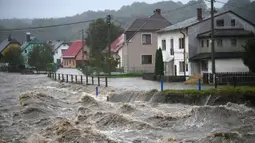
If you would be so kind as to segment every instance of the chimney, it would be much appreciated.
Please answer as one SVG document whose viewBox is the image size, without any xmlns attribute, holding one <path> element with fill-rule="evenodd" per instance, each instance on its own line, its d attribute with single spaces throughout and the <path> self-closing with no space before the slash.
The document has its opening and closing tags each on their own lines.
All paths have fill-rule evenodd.
<svg viewBox="0 0 255 143">
<path fill-rule="evenodd" d="M 199 21 L 203 19 L 202 16 L 202 8 L 197 8 L 197 20 L 199 20 Z"/>
<path fill-rule="evenodd" d="M 153 12 L 158 14 L 161 15 L 161 9 L 157 9 Z"/>
<path fill-rule="evenodd" d="M 27 32 L 26 35 L 26 40 L 27 42 L 31 41 L 30 34 L 30 32 Z"/>
</svg>

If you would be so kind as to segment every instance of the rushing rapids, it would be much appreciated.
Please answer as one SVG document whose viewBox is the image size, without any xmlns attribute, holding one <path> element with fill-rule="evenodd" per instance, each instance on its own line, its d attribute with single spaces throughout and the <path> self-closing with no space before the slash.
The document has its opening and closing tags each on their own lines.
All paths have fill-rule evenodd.
<svg viewBox="0 0 255 143">
<path fill-rule="evenodd" d="M 133 142 L 138 143 L 142 142 L 147 143 L 163 142 L 210 143 L 237 143 L 254 142 L 255 136 L 255 114 L 254 109 L 243 104 L 229 103 L 215 106 L 205 105 L 177 104 L 161 103 L 165 98 L 161 96 L 157 95 L 156 91 L 145 92 L 127 91 L 123 92 L 119 90 L 111 88 L 99 88 L 100 93 L 98 97 L 95 96 L 95 87 L 89 86 L 62 83 L 54 82 L 42 75 L 37 76 L 33 75 L 24 75 L 0 73 L 0 142 L 7 143 L 11 142 L 18 143 L 22 142 L 33 143 L 47 143 L 64 142 L 68 143 L 72 142 L 87 143 L 91 142 L 106 143 Z M 109 96 L 111 102 L 106 102 L 106 96 Z M 209 97 L 202 101 L 207 104 Z"/>
</svg>

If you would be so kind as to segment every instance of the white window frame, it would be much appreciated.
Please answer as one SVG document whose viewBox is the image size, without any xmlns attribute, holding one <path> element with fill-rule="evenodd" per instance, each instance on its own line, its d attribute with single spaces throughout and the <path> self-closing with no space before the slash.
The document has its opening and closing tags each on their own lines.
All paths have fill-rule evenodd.
<svg viewBox="0 0 255 143">
<path fill-rule="evenodd" d="M 142 65 L 153 65 L 154 63 L 153 59 L 153 55 L 151 54 L 141 54 L 140 58 L 141 56 L 140 63 Z M 146 56 L 144 55 L 151 55 L 152 57 L 152 63 L 150 64 L 143 64 L 142 61 L 142 56 Z"/>
<path fill-rule="evenodd" d="M 161 49 L 162 51 L 166 51 L 167 47 L 166 44 L 167 46 L 167 40 L 166 39 L 161 39 Z M 163 49 L 163 40 L 165 41 L 165 49 Z"/>
<path fill-rule="evenodd" d="M 144 45 L 152 45 L 152 33 L 141 33 L 141 44 Z M 151 36 L 151 43 L 149 44 L 144 44 L 143 41 L 143 35 L 147 35 L 150 34 Z"/>
</svg>

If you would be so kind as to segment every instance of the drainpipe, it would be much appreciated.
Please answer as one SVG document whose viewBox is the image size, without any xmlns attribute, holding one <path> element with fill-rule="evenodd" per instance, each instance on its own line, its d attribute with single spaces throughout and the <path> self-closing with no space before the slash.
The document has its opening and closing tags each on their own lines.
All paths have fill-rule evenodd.
<svg viewBox="0 0 255 143">
<path fill-rule="evenodd" d="M 183 36 L 184 40 L 183 44 L 184 50 L 183 54 L 184 60 L 184 66 L 183 64 L 184 73 L 185 81 L 186 79 L 186 53 L 185 40 L 185 36 L 186 38 L 184 31 L 183 33 L 181 28 L 180 31 L 180 32 Z"/>
</svg>

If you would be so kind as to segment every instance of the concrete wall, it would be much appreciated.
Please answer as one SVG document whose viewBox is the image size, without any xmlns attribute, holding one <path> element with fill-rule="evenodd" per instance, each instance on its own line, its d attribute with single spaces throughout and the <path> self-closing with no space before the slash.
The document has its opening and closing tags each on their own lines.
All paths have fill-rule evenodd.
<svg viewBox="0 0 255 143">
<path fill-rule="evenodd" d="M 61 60 L 61 64 L 63 60 L 62 55 L 63 54 L 62 51 L 63 49 L 66 50 L 69 48 L 69 45 L 65 44 L 63 44 L 55 51 L 54 56 L 54 63 L 57 63 L 57 60 L 60 59 Z"/>
<path fill-rule="evenodd" d="M 163 61 L 166 62 L 171 62 L 168 60 L 173 60 L 173 64 L 169 63 L 166 64 L 166 70 L 167 68 L 166 75 L 173 75 L 175 74 L 174 69 L 175 64 L 177 68 L 177 75 L 180 76 L 184 75 L 184 72 L 180 72 L 180 66 L 179 62 L 184 61 L 184 49 L 180 49 L 179 46 L 179 38 L 183 38 L 183 34 L 180 33 L 180 30 L 176 30 L 174 31 L 173 31 L 161 33 L 158 34 L 158 48 L 162 48 L 162 40 L 166 40 L 166 50 L 164 50 L 162 51 L 163 57 Z M 185 41 L 186 59 L 186 64 L 188 64 L 188 70 L 186 73 L 186 75 L 190 75 L 190 66 L 188 58 L 189 54 L 188 56 L 189 49 L 188 47 L 189 43 L 186 30 L 182 30 L 185 34 Z M 170 55 L 171 41 L 172 38 L 174 41 L 174 55 Z"/>
<path fill-rule="evenodd" d="M 215 63 L 216 72 L 249 72 L 249 68 L 248 67 L 244 65 L 242 59 L 217 59 L 216 58 Z M 212 60 L 208 61 L 208 72 L 211 73 L 212 71 L 211 65 L 211 61 Z"/>
<path fill-rule="evenodd" d="M 127 72 L 137 72 L 141 71 L 148 72 L 154 72 L 155 60 L 155 55 L 157 47 L 157 33 L 155 32 L 138 32 L 130 41 L 123 46 L 123 62 L 122 62 L 126 73 Z M 143 45 L 142 42 L 142 34 L 152 34 L 152 41 L 150 45 Z M 142 55 L 152 55 L 152 64 L 142 64 Z"/>
</svg>

